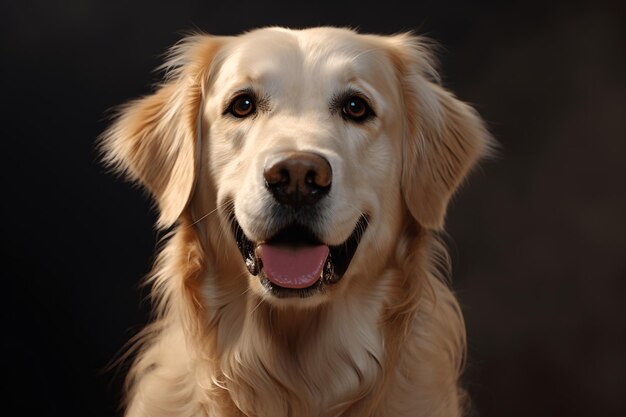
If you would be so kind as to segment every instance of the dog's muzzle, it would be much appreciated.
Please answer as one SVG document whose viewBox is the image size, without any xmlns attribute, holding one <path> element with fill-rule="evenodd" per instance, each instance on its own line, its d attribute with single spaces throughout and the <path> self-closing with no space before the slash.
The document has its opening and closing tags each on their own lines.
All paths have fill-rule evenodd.
<svg viewBox="0 0 626 417">
<path fill-rule="evenodd" d="M 325 244 L 313 231 L 312 225 L 316 221 L 317 205 L 329 192 L 332 182 L 332 169 L 327 160 L 319 155 L 306 152 L 293 152 L 278 155 L 264 170 L 265 185 L 278 206 L 272 217 L 282 217 L 282 222 L 272 218 L 273 222 L 284 225 L 264 241 L 253 242 L 245 235 L 233 213 L 231 219 L 234 236 L 247 268 L 251 274 L 260 276 L 262 285 L 272 294 L 281 298 L 295 296 L 304 297 L 325 290 L 326 286 L 337 283 L 345 273 L 355 253 L 361 238 L 367 227 L 367 217 L 364 215 L 358 220 L 350 237 L 340 245 L 332 246 Z"/>
</svg>

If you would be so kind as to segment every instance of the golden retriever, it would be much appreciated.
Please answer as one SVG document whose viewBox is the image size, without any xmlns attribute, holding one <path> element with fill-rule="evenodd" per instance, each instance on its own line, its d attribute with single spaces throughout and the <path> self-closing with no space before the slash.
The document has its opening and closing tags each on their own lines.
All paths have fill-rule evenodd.
<svg viewBox="0 0 626 417">
<path fill-rule="evenodd" d="M 447 254 L 436 235 L 443 225 L 447 203 L 472 166 L 490 149 L 490 136 L 476 112 L 440 86 L 433 58 L 424 39 L 410 34 L 387 36 L 358 34 L 352 30 L 326 27 L 297 30 L 273 27 L 227 37 L 192 35 L 173 47 L 164 66 L 166 77 L 153 94 L 125 105 L 100 141 L 106 164 L 149 189 L 159 207 L 158 228 L 173 227 L 150 276 L 156 320 L 137 337 L 139 346 L 127 380 L 127 417 L 152 416 L 271 417 L 368 416 L 462 416 L 466 397 L 459 385 L 467 338 L 458 302 L 446 284 Z"/>
</svg>

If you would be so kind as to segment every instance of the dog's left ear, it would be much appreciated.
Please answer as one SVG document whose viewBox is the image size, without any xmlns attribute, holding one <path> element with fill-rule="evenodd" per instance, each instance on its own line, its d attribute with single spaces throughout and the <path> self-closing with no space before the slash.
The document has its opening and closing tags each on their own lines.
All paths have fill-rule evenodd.
<svg viewBox="0 0 626 417">
<path fill-rule="evenodd" d="M 401 184 L 406 204 L 412 216 L 424 227 L 432 229 L 443 229 L 445 214 L 449 200 L 472 166 L 483 156 L 489 153 L 492 140 L 482 120 L 473 108 L 457 99 L 454 95 L 440 86 L 433 59 L 428 48 L 420 38 L 407 34 L 390 37 L 392 45 L 390 56 L 396 68 L 400 85 L 406 117 L 403 142 L 403 159 Z"/>
<path fill-rule="evenodd" d="M 170 50 L 169 59 L 163 67 L 166 71 L 166 79 L 153 94 L 131 102 L 121 107 L 114 123 L 100 138 L 100 148 L 103 154 L 104 163 L 133 181 L 139 182 L 147 188 L 154 197 L 159 207 L 160 214 L 157 226 L 163 228 L 170 226 L 176 221 L 186 206 L 194 187 L 195 178 L 197 121 L 203 99 L 203 93 L 212 61 L 222 42 L 218 38 L 205 35 L 189 36 Z"/>
</svg>

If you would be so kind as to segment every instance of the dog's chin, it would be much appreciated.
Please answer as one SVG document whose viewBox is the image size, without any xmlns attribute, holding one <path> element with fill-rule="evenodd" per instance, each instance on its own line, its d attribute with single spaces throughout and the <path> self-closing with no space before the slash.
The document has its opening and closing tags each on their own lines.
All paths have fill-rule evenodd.
<svg viewBox="0 0 626 417">
<path fill-rule="evenodd" d="M 340 245 L 328 245 L 321 240 L 305 225 L 292 223 L 280 229 L 270 237 L 261 241 L 253 241 L 246 236 L 234 214 L 231 219 L 233 234 L 244 263 L 250 274 L 258 279 L 258 285 L 254 285 L 265 298 L 289 304 L 296 302 L 306 306 L 315 300 L 322 300 L 332 287 L 338 284 L 346 273 L 368 224 L 367 216 L 361 216 L 356 223 L 350 236 Z"/>
</svg>

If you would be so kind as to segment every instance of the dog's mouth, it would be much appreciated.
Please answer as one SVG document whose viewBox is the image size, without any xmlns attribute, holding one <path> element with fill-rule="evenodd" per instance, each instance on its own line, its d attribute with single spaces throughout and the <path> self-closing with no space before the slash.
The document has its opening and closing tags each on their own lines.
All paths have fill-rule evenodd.
<svg viewBox="0 0 626 417">
<path fill-rule="evenodd" d="M 334 246 L 323 243 L 308 227 L 295 223 L 281 229 L 269 239 L 261 242 L 254 242 L 248 239 L 233 214 L 231 223 L 235 239 L 248 271 L 255 276 L 259 276 L 262 284 L 271 294 L 280 298 L 295 297 L 307 297 L 326 290 L 327 286 L 338 283 L 347 270 L 368 224 L 367 216 L 361 216 L 349 238 L 341 244 Z"/>
</svg>

